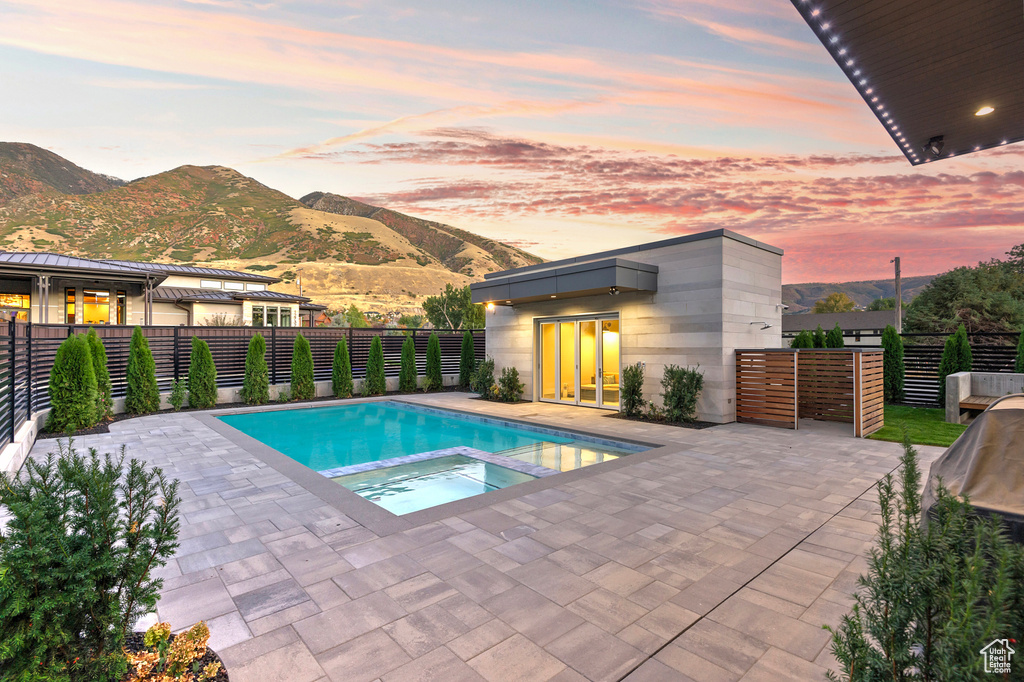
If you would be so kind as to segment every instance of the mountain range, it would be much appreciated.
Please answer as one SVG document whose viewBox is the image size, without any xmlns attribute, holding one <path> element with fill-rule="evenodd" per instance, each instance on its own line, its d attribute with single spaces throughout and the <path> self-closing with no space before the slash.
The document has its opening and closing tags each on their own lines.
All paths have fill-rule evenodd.
<svg viewBox="0 0 1024 682">
<path fill-rule="evenodd" d="M 874 280 L 834 283 L 817 283 L 785 284 L 782 288 L 782 300 L 788 307 L 787 314 L 809 313 L 816 302 L 825 298 L 833 292 L 841 292 L 847 294 L 859 306 L 868 306 L 874 299 L 895 297 L 895 284 L 893 279 Z M 904 304 L 908 303 L 915 297 L 934 279 L 936 275 L 902 277 L 901 292 Z"/>
<path fill-rule="evenodd" d="M 230 168 L 219 166 L 185 166 L 128 182 L 88 171 L 51 152 L 27 143 L 0 143 L 0 247 L 14 251 L 48 251 L 94 258 L 111 258 L 176 263 L 258 271 L 286 280 L 274 289 L 297 292 L 300 272 L 304 293 L 334 309 L 354 303 L 361 308 L 417 311 L 424 296 L 438 293 L 448 282 L 461 286 L 490 272 L 542 262 L 540 258 L 519 249 L 442 223 L 424 220 L 334 194 L 314 192 L 296 200 Z"/>
</svg>

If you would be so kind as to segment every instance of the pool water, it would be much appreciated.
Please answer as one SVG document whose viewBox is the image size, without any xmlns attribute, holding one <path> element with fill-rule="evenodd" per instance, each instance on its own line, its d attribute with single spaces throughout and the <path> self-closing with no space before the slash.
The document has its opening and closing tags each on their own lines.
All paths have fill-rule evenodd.
<svg viewBox="0 0 1024 682">
<path fill-rule="evenodd" d="M 397 515 L 405 514 L 492 491 L 534 479 L 534 476 L 462 455 L 453 455 L 382 469 L 333 478 L 338 483 Z"/>
</svg>

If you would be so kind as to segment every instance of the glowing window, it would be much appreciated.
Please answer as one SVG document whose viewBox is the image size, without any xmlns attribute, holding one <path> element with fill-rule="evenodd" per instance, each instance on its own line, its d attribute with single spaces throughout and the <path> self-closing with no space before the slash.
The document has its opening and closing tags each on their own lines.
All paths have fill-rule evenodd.
<svg viewBox="0 0 1024 682">
<path fill-rule="evenodd" d="M 65 320 L 67 324 L 76 324 L 76 290 L 73 288 L 66 288 L 65 293 L 66 303 Z"/>
<path fill-rule="evenodd" d="M 110 319 L 110 291 L 105 291 L 91 290 L 85 289 L 83 292 L 83 318 L 82 322 L 89 325 L 96 324 L 108 324 Z"/>
</svg>

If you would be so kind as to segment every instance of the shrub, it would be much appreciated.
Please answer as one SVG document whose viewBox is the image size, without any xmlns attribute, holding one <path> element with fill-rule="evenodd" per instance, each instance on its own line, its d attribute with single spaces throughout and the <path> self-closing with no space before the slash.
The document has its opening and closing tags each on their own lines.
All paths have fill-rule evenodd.
<svg viewBox="0 0 1024 682">
<path fill-rule="evenodd" d="M 814 338 L 812 333 L 808 330 L 803 330 L 798 333 L 791 342 L 791 348 L 799 349 L 804 348 L 814 348 Z"/>
<path fill-rule="evenodd" d="M 206 341 L 193 336 L 191 340 L 191 351 L 189 368 L 187 376 L 188 399 L 190 407 L 201 409 L 207 409 L 216 405 L 217 395 L 216 370 L 210 349 Z"/>
<path fill-rule="evenodd" d="M 939 368 L 939 404 L 944 407 L 946 392 L 946 377 L 954 373 L 970 371 L 972 366 L 972 355 L 965 327 L 961 323 L 955 333 L 947 337 Z"/>
<path fill-rule="evenodd" d="M 127 380 L 125 403 L 125 411 L 131 415 L 141 415 L 157 412 L 160 408 L 160 398 L 155 373 L 155 364 L 147 340 L 142 331 L 141 327 L 136 326 L 131 337 L 129 356 L 126 372 Z"/>
<path fill-rule="evenodd" d="M 1017 349 L 1014 372 L 1018 373 L 1024 373 L 1024 330 L 1022 330 L 1018 344 Z"/>
<path fill-rule="evenodd" d="M 72 432 L 95 425 L 98 420 L 97 411 L 97 387 L 92 356 L 88 344 L 83 335 L 73 335 L 65 339 L 58 348 L 50 373 L 49 384 L 49 392 L 51 407 L 46 427 L 52 432 Z"/>
<path fill-rule="evenodd" d="M 89 331 L 86 337 L 93 363 L 93 367 L 97 385 L 97 401 L 96 420 L 99 421 L 113 418 L 113 410 L 112 385 L 107 365 L 107 357 L 104 344 L 94 329 L 90 327 Z"/>
<path fill-rule="evenodd" d="M 186 395 L 186 389 L 187 379 L 178 379 L 171 382 L 171 390 L 169 398 L 169 402 L 174 410 L 174 411 L 178 412 L 185 403 Z"/>
<path fill-rule="evenodd" d="M 200 669 L 199 662 L 205 654 L 210 634 L 207 624 L 201 621 L 185 632 L 181 633 L 171 639 L 171 624 L 164 622 L 156 623 L 147 630 L 143 639 L 145 650 L 135 653 L 128 653 L 128 662 L 132 675 L 127 682 L 168 682 L 172 680 L 182 680 L 182 682 L 204 682 L 214 679 L 220 669 L 220 664 L 213 661 Z"/>
<path fill-rule="evenodd" d="M 663 390 L 663 402 L 667 419 L 674 422 L 684 421 L 689 422 L 696 421 L 696 405 L 703 388 L 703 373 L 699 371 L 699 367 L 692 369 L 679 367 L 675 365 L 667 365 L 661 383 Z"/>
<path fill-rule="evenodd" d="M 812 331 L 813 348 L 826 348 L 826 335 L 820 324 L 819 324 L 816 330 Z"/>
<path fill-rule="evenodd" d="M 470 387 L 476 363 L 475 358 L 475 351 L 472 333 L 465 330 L 463 337 L 460 357 L 459 374 L 459 388 L 466 389 Z"/>
<path fill-rule="evenodd" d="M 922 500 L 916 450 L 905 439 L 897 493 L 891 473 L 877 483 L 881 512 L 876 545 L 869 553 L 867 575 L 861 575 L 852 610 L 832 632 L 832 651 L 840 665 L 842 678 L 829 671 L 829 679 L 866 680 L 899 679 L 928 680 L 982 680 L 984 660 L 979 651 L 993 640 L 1024 631 L 1024 547 L 1012 544 L 999 527 L 999 521 L 976 513 L 967 500 L 958 499 L 939 485 L 926 525 L 922 527 Z"/>
<path fill-rule="evenodd" d="M 494 376 L 495 364 L 493 359 L 489 357 L 478 364 L 473 376 L 472 389 L 486 399 L 492 398 L 492 389 L 495 385 L 495 380 Z"/>
<path fill-rule="evenodd" d="M 0 474 L 0 504 L 11 515 L 0 545 L 0 581 L 0 667 L 6 680 L 120 680 L 127 668 L 122 648 L 128 630 L 140 617 L 154 610 L 163 580 L 152 578 L 151 570 L 166 564 L 177 546 L 178 481 L 168 482 L 159 468 L 147 469 L 141 461 L 133 459 L 125 468 L 123 447 L 119 456 L 100 455 L 92 448 L 87 457 L 77 453 L 70 441 L 60 441 L 57 455 L 50 453 L 45 460 L 27 459 L 21 476 Z"/>
<path fill-rule="evenodd" d="M 893 325 L 887 325 L 882 335 L 881 342 L 883 349 L 883 378 L 884 400 L 888 403 L 897 403 L 902 402 L 904 395 L 904 387 L 905 373 L 903 341 Z"/>
<path fill-rule="evenodd" d="M 291 394 L 293 399 L 300 400 L 309 400 L 315 398 L 314 367 L 309 341 L 299 332 L 294 341 L 291 368 Z"/>
<path fill-rule="evenodd" d="M 383 395 L 386 391 L 386 382 L 382 342 L 380 336 L 374 336 L 371 345 L 366 370 L 366 374 L 363 385 L 363 396 Z"/>
<path fill-rule="evenodd" d="M 292 397 L 291 392 L 287 389 L 281 389 L 278 394 L 277 402 L 282 403 L 286 403 L 291 401 Z"/>
<path fill-rule="evenodd" d="M 638 415 L 644 404 L 642 391 L 644 379 L 644 368 L 640 362 L 623 368 L 622 373 L 621 396 L 621 405 L 624 415 L 628 417 L 634 417 Z"/>
<path fill-rule="evenodd" d="M 520 380 L 518 370 L 514 367 L 504 367 L 498 380 L 498 399 L 504 402 L 517 402 L 521 399 L 525 386 Z"/>
<path fill-rule="evenodd" d="M 332 391 L 336 398 L 347 398 L 352 396 L 353 392 L 353 383 L 350 359 L 346 339 L 342 337 L 337 344 L 335 350 L 332 365 Z"/>
<path fill-rule="evenodd" d="M 415 391 L 417 387 L 417 373 L 415 355 L 415 343 L 412 337 L 408 335 L 403 342 L 401 354 L 401 362 L 399 378 L 399 390 L 405 392 Z"/>
<path fill-rule="evenodd" d="M 250 340 L 246 356 L 242 391 L 241 396 L 244 402 L 251 405 L 261 405 L 269 402 L 269 373 L 266 358 L 266 342 L 261 333 L 256 333 Z"/>
<path fill-rule="evenodd" d="M 836 323 L 835 327 L 828 332 L 826 336 L 825 343 L 825 348 L 844 348 L 845 344 L 842 330 L 839 324 Z"/>
<path fill-rule="evenodd" d="M 425 372 L 426 378 L 430 380 L 431 385 L 436 388 L 440 388 L 443 384 L 440 343 L 437 335 L 432 333 L 429 338 L 426 355 Z"/>
</svg>

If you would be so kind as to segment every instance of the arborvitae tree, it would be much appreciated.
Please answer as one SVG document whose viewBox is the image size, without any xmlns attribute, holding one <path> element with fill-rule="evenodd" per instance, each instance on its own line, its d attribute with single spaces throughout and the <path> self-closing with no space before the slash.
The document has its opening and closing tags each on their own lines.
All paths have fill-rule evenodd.
<svg viewBox="0 0 1024 682">
<path fill-rule="evenodd" d="M 51 407 L 47 424 L 48 430 L 55 432 L 72 432 L 95 425 L 98 420 L 97 409 L 97 385 L 93 361 L 88 343 L 83 335 L 73 335 L 64 340 L 58 348 L 50 373 L 49 392 Z"/>
<path fill-rule="evenodd" d="M 1017 353 L 1015 363 L 1015 373 L 1024 373 L 1024 330 L 1022 330 L 1017 348 Z"/>
<path fill-rule="evenodd" d="M 417 374 L 415 358 L 415 342 L 411 336 L 407 336 L 402 347 L 399 380 L 399 390 L 405 392 L 415 391 L 417 387 Z"/>
<path fill-rule="evenodd" d="M 112 384 L 107 366 L 107 358 L 104 344 L 94 329 L 90 327 L 86 339 L 92 357 L 97 386 L 97 408 L 96 417 L 97 421 L 113 418 Z"/>
<path fill-rule="evenodd" d="M 472 381 L 472 376 L 475 369 L 475 350 L 471 331 L 466 331 L 463 336 L 460 359 L 459 372 L 459 387 L 463 389 L 468 389 Z"/>
<path fill-rule="evenodd" d="M 826 336 L 826 343 L 825 347 L 830 348 L 843 348 L 845 344 L 842 330 L 839 324 L 837 323 L 834 328 L 829 331 Z"/>
<path fill-rule="evenodd" d="M 947 337 L 939 368 L 939 404 L 944 407 L 946 394 L 946 377 L 954 373 L 970 371 L 972 366 L 972 355 L 965 326 L 961 324 L 953 335 Z"/>
<path fill-rule="evenodd" d="M 814 338 L 812 334 L 809 330 L 803 330 L 797 334 L 797 336 L 791 341 L 791 348 L 801 349 L 804 348 L 814 348 Z"/>
<path fill-rule="evenodd" d="M 370 348 L 366 369 L 366 374 L 363 385 L 363 396 L 383 395 L 386 391 L 386 383 L 382 342 L 380 336 L 374 336 Z"/>
<path fill-rule="evenodd" d="M 426 355 L 425 372 L 425 378 L 432 389 L 437 389 L 443 386 L 440 343 L 437 335 L 432 333 L 429 338 Z"/>
<path fill-rule="evenodd" d="M 295 339 L 293 347 L 293 355 L 291 369 L 291 399 L 296 400 L 308 400 L 315 397 L 314 368 L 310 345 L 307 339 L 300 332 Z"/>
<path fill-rule="evenodd" d="M 884 399 L 886 403 L 897 403 L 902 402 L 904 395 L 904 388 L 905 374 L 903 341 L 893 325 L 887 325 L 882 335 L 881 342 L 883 349 L 883 377 Z"/>
<path fill-rule="evenodd" d="M 143 415 L 158 411 L 160 407 L 160 397 L 155 372 L 155 365 L 148 342 L 140 326 L 136 326 L 132 335 L 126 372 L 127 382 L 125 404 L 125 411 L 131 415 Z"/>
<path fill-rule="evenodd" d="M 266 342 L 261 333 L 256 333 L 250 341 L 246 357 L 242 391 L 242 400 L 251 405 L 261 405 L 269 402 L 269 374 L 266 359 Z"/>
<path fill-rule="evenodd" d="M 817 328 L 813 333 L 813 348 L 826 348 L 826 337 L 825 333 L 820 324 L 819 324 Z"/>
<path fill-rule="evenodd" d="M 191 340 L 191 350 L 189 367 L 187 377 L 188 400 L 190 407 L 201 409 L 207 409 L 216 405 L 217 395 L 216 370 L 210 349 L 206 341 L 193 336 Z"/>
<path fill-rule="evenodd" d="M 343 336 L 336 345 L 332 366 L 332 390 L 334 395 L 338 398 L 347 398 L 352 396 L 353 392 L 353 382 L 349 354 L 346 340 Z"/>
</svg>

